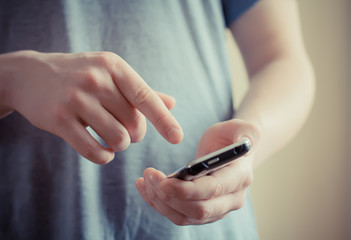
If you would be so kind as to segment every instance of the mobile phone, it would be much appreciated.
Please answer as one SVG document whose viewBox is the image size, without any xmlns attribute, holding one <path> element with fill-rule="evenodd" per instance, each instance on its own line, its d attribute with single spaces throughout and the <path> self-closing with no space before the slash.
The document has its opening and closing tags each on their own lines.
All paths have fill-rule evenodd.
<svg viewBox="0 0 351 240">
<path fill-rule="evenodd" d="M 251 141 L 247 138 L 245 138 L 240 141 L 231 145 L 225 147 L 221 149 L 206 155 L 186 164 L 185 166 L 167 176 L 170 178 L 176 178 L 184 180 L 192 180 L 211 173 L 219 169 L 224 167 L 236 159 L 248 153 L 251 147 Z"/>
</svg>

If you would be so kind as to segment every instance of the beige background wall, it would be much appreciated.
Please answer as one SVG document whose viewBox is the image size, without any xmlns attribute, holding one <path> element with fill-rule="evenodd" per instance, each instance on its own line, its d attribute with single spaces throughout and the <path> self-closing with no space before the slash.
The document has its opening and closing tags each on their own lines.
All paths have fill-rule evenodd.
<svg viewBox="0 0 351 240">
<path fill-rule="evenodd" d="M 351 194 L 351 190 L 350 130 L 349 126 L 351 114 L 350 76 L 351 70 L 350 60 L 351 44 L 349 28 L 351 21 L 351 0 L 299 0 L 299 5 L 303 32 L 308 52 L 315 68 L 317 84 L 317 94 L 313 110 L 305 126 L 292 143 L 277 154 L 255 172 L 255 180 L 252 188 L 253 200 L 257 215 L 258 226 L 262 240 L 305 240 L 328 240 L 351 239 L 350 229 L 351 202 L 347 199 Z M 241 59 L 233 59 L 233 73 L 245 80 Z M 235 83 L 236 105 L 244 92 L 247 83 L 243 80 Z M 229 46 L 232 52 L 238 51 L 231 42 Z"/>
</svg>

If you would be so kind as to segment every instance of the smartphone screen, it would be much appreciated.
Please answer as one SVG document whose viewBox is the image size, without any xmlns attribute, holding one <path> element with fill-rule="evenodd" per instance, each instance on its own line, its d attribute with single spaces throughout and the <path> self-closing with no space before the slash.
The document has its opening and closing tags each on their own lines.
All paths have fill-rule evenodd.
<svg viewBox="0 0 351 240">
<path fill-rule="evenodd" d="M 244 155 L 249 152 L 251 146 L 251 142 L 248 138 L 244 138 L 244 139 L 237 143 L 228 146 L 221 149 L 199 158 L 185 165 L 185 166 L 169 175 L 167 176 L 170 178 L 175 177 L 184 180 L 192 180 L 211 173 L 225 166 L 236 159 Z"/>
</svg>

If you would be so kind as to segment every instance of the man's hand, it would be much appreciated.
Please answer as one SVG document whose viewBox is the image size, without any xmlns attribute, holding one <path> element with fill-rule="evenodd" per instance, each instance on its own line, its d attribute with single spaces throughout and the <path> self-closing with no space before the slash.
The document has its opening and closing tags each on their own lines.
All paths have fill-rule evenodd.
<svg viewBox="0 0 351 240">
<path fill-rule="evenodd" d="M 172 143 L 178 143 L 182 140 L 183 134 L 181 128 L 169 110 L 176 103 L 173 98 L 165 94 L 155 92 L 144 81 L 125 61 L 115 54 L 107 52 L 102 52 L 70 54 L 64 54 L 54 53 L 48 54 L 31 51 L 21 51 L 0 56 L 0 99 L 0 113 L 5 114 L 3 109 L 18 111 L 35 126 L 59 136 L 66 141 L 84 157 L 96 163 L 103 164 L 113 159 L 114 151 L 121 151 L 127 148 L 131 142 L 137 142 L 142 140 L 146 131 L 145 117 L 150 121 L 164 138 Z M 86 128 L 89 125 L 106 143 L 109 147 L 103 147 L 90 135 Z"/>
<path fill-rule="evenodd" d="M 244 205 L 246 197 L 246 190 L 253 180 L 253 165 L 254 151 L 259 141 L 260 136 L 260 132 L 257 126 L 243 121 L 234 119 L 214 125 L 206 131 L 200 141 L 197 152 L 197 158 L 234 143 L 247 136 L 252 142 L 252 148 L 248 155 L 238 159 L 229 165 L 209 175 L 190 181 L 185 181 L 173 178 L 167 178 L 165 174 L 152 168 L 145 169 L 143 178 L 139 178 L 136 182 L 137 189 L 146 202 L 161 214 L 177 225 L 194 225 L 203 224 L 219 220 L 231 211 L 239 209 Z"/>
</svg>

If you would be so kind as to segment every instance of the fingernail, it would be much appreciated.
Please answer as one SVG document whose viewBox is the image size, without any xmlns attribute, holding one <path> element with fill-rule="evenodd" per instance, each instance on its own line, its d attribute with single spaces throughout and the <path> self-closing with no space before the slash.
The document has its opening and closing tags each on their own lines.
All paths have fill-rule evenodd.
<svg viewBox="0 0 351 240">
<path fill-rule="evenodd" d="M 167 135 L 168 139 L 171 143 L 179 143 L 181 141 L 182 137 L 182 131 L 180 129 L 173 127 L 168 131 Z"/>
</svg>

